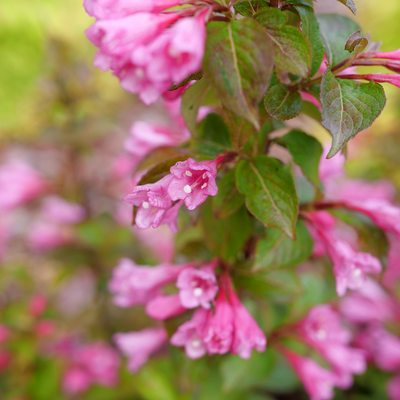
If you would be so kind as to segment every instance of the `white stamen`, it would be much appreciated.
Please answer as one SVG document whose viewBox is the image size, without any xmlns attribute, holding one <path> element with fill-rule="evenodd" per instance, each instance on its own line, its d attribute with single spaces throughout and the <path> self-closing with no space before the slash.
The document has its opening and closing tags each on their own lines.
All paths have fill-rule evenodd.
<svg viewBox="0 0 400 400">
<path fill-rule="evenodd" d="M 185 174 L 190 177 L 192 176 L 192 172 L 188 170 L 184 172 L 186 173 Z"/>
<path fill-rule="evenodd" d="M 207 177 L 206 173 L 203 173 L 202 178 L 205 179 L 206 179 L 206 175 Z"/>
<path fill-rule="evenodd" d="M 207 187 L 207 183 L 204 183 L 201 187 L 201 189 L 203 189 Z"/>
<path fill-rule="evenodd" d="M 142 205 L 144 209 L 148 209 L 150 206 L 149 202 L 144 201 L 142 204 Z"/>
<path fill-rule="evenodd" d="M 172 46 L 171 45 L 168 49 L 168 54 L 173 58 L 179 57 L 180 53 L 177 49 Z"/>
<path fill-rule="evenodd" d="M 327 332 L 323 329 L 319 329 L 316 333 L 316 335 L 317 339 L 322 340 L 326 339 L 327 335 Z"/>
<path fill-rule="evenodd" d="M 357 278 L 357 277 L 361 276 L 362 272 L 361 269 L 357 268 L 353 271 L 353 277 Z"/>
<path fill-rule="evenodd" d="M 183 189 L 185 193 L 190 194 L 192 192 L 192 188 L 188 185 L 185 185 Z"/>
<path fill-rule="evenodd" d="M 135 75 L 140 79 L 144 78 L 145 74 L 143 69 L 141 68 L 137 68 L 135 71 Z"/>
<path fill-rule="evenodd" d="M 200 347 L 201 343 L 201 341 L 197 339 L 198 340 L 193 340 L 191 344 L 192 344 L 192 347 L 196 348 Z"/>
<path fill-rule="evenodd" d="M 193 295 L 196 297 L 200 297 L 203 293 L 203 289 L 198 287 L 193 290 Z"/>
</svg>

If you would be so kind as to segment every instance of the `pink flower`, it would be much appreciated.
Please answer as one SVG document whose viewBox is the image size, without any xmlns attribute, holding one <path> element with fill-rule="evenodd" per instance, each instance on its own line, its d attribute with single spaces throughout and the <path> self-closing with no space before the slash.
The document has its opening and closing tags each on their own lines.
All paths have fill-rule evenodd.
<svg viewBox="0 0 400 400">
<path fill-rule="evenodd" d="M 87 390 L 88 390 L 92 383 L 92 377 L 85 369 L 75 366 L 66 371 L 63 377 L 63 390 L 67 393 L 72 395 L 85 392 Z"/>
<path fill-rule="evenodd" d="M 168 186 L 173 179 L 173 175 L 167 175 L 156 183 L 137 186 L 133 189 L 133 193 L 125 196 L 123 200 L 138 207 L 135 220 L 136 226 L 141 229 L 148 229 L 151 225 L 154 229 L 164 223 L 163 218 L 167 210 L 171 208 L 172 202 L 168 192 Z"/>
<path fill-rule="evenodd" d="M 8 327 L 2 324 L 0 324 L 0 343 L 5 343 L 10 338 L 11 334 L 11 333 Z"/>
<path fill-rule="evenodd" d="M 233 306 L 234 320 L 234 336 L 232 348 L 232 353 L 237 354 L 244 359 L 249 359 L 253 348 L 254 348 L 259 352 L 264 352 L 266 349 L 267 340 L 265 335 L 260 328 L 252 316 L 240 301 L 235 292 L 231 289 L 229 292 L 230 299 Z"/>
<path fill-rule="evenodd" d="M 75 224 L 81 222 L 85 218 L 86 214 L 84 207 L 79 204 L 75 203 L 69 202 L 57 196 L 50 196 L 43 200 L 41 214 L 48 220 L 55 223 L 62 224 Z"/>
<path fill-rule="evenodd" d="M 6 369 L 9 365 L 12 359 L 12 356 L 10 352 L 6 350 L 2 349 L 0 349 L 0 372 L 1 372 Z"/>
<path fill-rule="evenodd" d="M 400 49 L 398 49 L 396 50 L 387 52 L 383 52 L 365 53 L 361 55 L 360 56 L 360 57 L 365 58 L 371 58 L 369 57 L 384 59 L 396 60 L 400 60 Z"/>
<path fill-rule="evenodd" d="M 301 96 L 303 101 L 306 101 L 312 104 L 316 107 L 321 111 L 322 109 L 322 107 L 320 103 L 314 96 L 307 92 L 300 92 Z"/>
<path fill-rule="evenodd" d="M 45 296 L 41 294 L 37 293 L 30 299 L 28 307 L 29 309 L 29 313 L 34 316 L 38 317 L 43 314 L 47 306 L 48 301 L 46 296 Z"/>
<path fill-rule="evenodd" d="M 369 200 L 373 199 L 390 201 L 395 197 L 396 191 L 395 187 L 391 182 L 383 180 L 372 182 L 368 182 L 360 180 L 347 180 L 342 182 L 334 187 L 334 191 L 328 194 L 330 198 L 339 199 L 345 201 L 359 201 L 363 202 L 367 199 Z"/>
<path fill-rule="evenodd" d="M 146 305 L 146 313 L 152 318 L 156 320 L 165 320 L 181 314 L 187 310 L 186 308 L 182 306 L 180 299 L 178 294 L 168 296 L 164 295 L 160 295 L 149 301 Z"/>
<path fill-rule="evenodd" d="M 346 162 L 346 158 L 344 154 L 340 153 L 330 159 L 326 158 L 330 150 L 330 146 L 328 144 L 324 144 L 323 149 L 323 153 L 320 160 L 319 169 L 319 175 L 320 179 L 325 186 L 330 184 L 332 179 L 340 178 L 344 176 L 345 172 L 344 170 L 344 166 Z"/>
<path fill-rule="evenodd" d="M 389 234 L 388 236 L 389 242 L 389 250 L 387 262 L 387 267 L 384 274 L 383 282 L 386 287 L 392 288 L 396 285 L 400 278 L 400 240 L 397 236 Z"/>
<path fill-rule="evenodd" d="M 224 291 L 221 290 L 215 305 L 215 313 L 213 317 L 209 319 L 207 325 L 203 339 L 209 353 L 210 354 L 226 354 L 230 349 L 233 341 L 234 321 L 234 313 L 232 307 L 227 300 Z"/>
<path fill-rule="evenodd" d="M 390 372 L 394 372 L 400 368 L 400 339 L 387 331 L 379 325 L 371 325 L 356 338 L 356 344 L 361 348 L 367 352 L 370 357 L 380 369 Z"/>
<path fill-rule="evenodd" d="M 387 393 L 391 400 L 400 400 L 400 375 L 398 375 L 393 378 L 387 383 Z"/>
<path fill-rule="evenodd" d="M 68 236 L 66 232 L 60 225 L 56 224 L 44 220 L 35 222 L 31 227 L 28 236 L 28 241 L 31 248 L 36 251 L 45 251 L 62 246 L 68 242 Z"/>
<path fill-rule="evenodd" d="M 84 368 L 90 375 L 94 383 L 96 383 L 107 386 L 113 386 L 117 383 L 118 375 L 118 370 L 120 363 L 120 358 L 117 352 L 110 346 L 103 343 L 99 342 L 83 346 L 77 352 L 74 358 L 75 362 Z"/>
<path fill-rule="evenodd" d="M 331 400 L 334 396 L 333 388 L 336 383 L 337 378 L 334 373 L 323 368 L 309 358 L 302 357 L 289 351 L 285 351 L 285 354 L 292 367 L 298 375 L 300 380 L 304 386 L 311 400 Z"/>
<path fill-rule="evenodd" d="M 51 336 L 56 332 L 57 326 L 55 322 L 51 320 L 42 320 L 38 322 L 37 322 L 34 327 L 34 332 L 37 337 L 43 339 L 47 338 Z"/>
<path fill-rule="evenodd" d="M 375 82 L 380 83 L 390 83 L 394 85 L 395 86 L 400 88 L 400 76 L 396 74 L 387 74 L 375 73 L 373 74 L 361 75 L 360 74 L 359 79 L 364 79 Z"/>
<path fill-rule="evenodd" d="M 317 224 L 322 229 L 327 232 L 333 232 L 336 224 L 336 220 L 329 212 L 325 211 L 314 212 L 308 213 Z M 320 258 L 326 254 L 326 249 L 325 244 L 318 232 L 312 224 L 308 224 L 308 228 L 313 240 L 313 251 L 312 256 L 315 258 Z"/>
<path fill-rule="evenodd" d="M 217 174 L 216 165 L 217 167 L 216 160 L 197 162 L 190 157 L 188 160 L 178 163 L 170 169 L 171 173 L 173 177 L 168 187 L 168 192 L 172 200 L 184 200 L 186 206 L 189 210 L 193 210 L 205 201 L 208 195 L 215 196 L 218 192 L 218 188 L 215 182 L 215 179 Z"/>
<path fill-rule="evenodd" d="M 188 309 L 200 306 L 206 309 L 211 307 L 210 302 L 215 298 L 218 288 L 215 275 L 213 270 L 214 264 L 209 268 L 203 268 L 198 270 L 193 268 L 189 268 L 184 270 L 179 274 L 176 285 L 180 289 L 179 294 L 181 304 Z"/>
<path fill-rule="evenodd" d="M 396 314 L 396 305 L 393 300 L 383 289 L 377 282 L 372 279 L 368 278 L 360 288 L 347 295 L 340 303 L 340 311 L 346 320 L 356 324 L 360 324 L 376 322 L 383 322 L 394 318 Z"/>
<path fill-rule="evenodd" d="M 182 269 L 191 266 L 187 264 L 177 266 L 166 264 L 155 267 L 143 266 L 139 266 L 129 259 L 123 257 L 116 268 L 114 269 L 112 278 L 109 283 L 109 291 L 114 294 L 114 304 L 120 307 L 128 307 L 139 304 L 145 304 L 159 294 L 159 290 L 162 286 L 175 280 Z"/>
<path fill-rule="evenodd" d="M 87 13 L 91 16 L 100 19 L 108 19 L 124 17 L 135 13 L 142 12 L 157 13 L 171 7 L 179 5 L 184 2 L 181 0 L 148 0 L 144 1 L 140 0 L 84 0 L 84 6 Z"/>
<path fill-rule="evenodd" d="M 45 188 L 45 183 L 42 177 L 30 166 L 21 161 L 13 161 L 0 166 L 0 208 L 4 210 L 10 210 L 23 204 L 34 198 L 43 192 Z"/>
<path fill-rule="evenodd" d="M 121 333 L 113 334 L 114 341 L 123 354 L 128 357 L 128 368 L 131 372 L 135 373 L 146 363 L 150 356 L 160 348 L 167 340 L 167 332 L 162 328 L 149 328 L 137 332 Z"/>
<path fill-rule="evenodd" d="M 172 336 L 170 341 L 172 345 L 180 347 L 184 345 L 186 354 L 190 359 L 197 359 L 203 357 L 207 351 L 207 347 L 204 341 L 204 335 L 206 326 L 209 318 L 211 318 L 211 311 L 200 308 L 194 311 L 192 319 L 182 324 Z"/>
</svg>

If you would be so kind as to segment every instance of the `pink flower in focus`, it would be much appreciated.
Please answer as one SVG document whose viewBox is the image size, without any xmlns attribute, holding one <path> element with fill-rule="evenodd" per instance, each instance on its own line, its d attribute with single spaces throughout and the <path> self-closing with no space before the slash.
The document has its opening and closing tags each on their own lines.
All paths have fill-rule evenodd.
<svg viewBox="0 0 400 400">
<path fill-rule="evenodd" d="M 400 375 L 395 376 L 395 377 L 388 381 L 386 388 L 387 388 L 387 393 L 391 400 L 400 400 Z"/>
<path fill-rule="evenodd" d="M 84 369 L 79 367 L 74 366 L 65 372 L 63 378 L 63 391 L 71 395 L 82 393 L 89 389 L 92 383 L 92 378 L 90 374 Z"/>
<path fill-rule="evenodd" d="M 84 6 L 87 13 L 91 16 L 100 19 L 108 19 L 125 17 L 135 13 L 142 12 L 157 13 L 171 7 L 179 5 L 183 3 L 182 0 L 145 0 L 147 1 L 139 0 L 84 0 Z"/>
<path fill-rule="evenodd" d="M 85 218 L 86 214 L 84 207 L 79 204 L 70 202 L 67 201 L 58 196 L 50 196 L 44 199 L 41 212 L 44 217 L 48 220 L 55 223 L 62 224 L 75 224 L 81 222 Z"/>
<path fill-rule="evenodd" d="M 365 58 L 370 58 L 370 57 L 383 59 L 396 60 L 400 60 L 400 49 L 397 49 L 397 50 L 386 52 L 377 52 L 365 53 L 360 56 L 360 57 Z"/>
<path fill-rule="evenodd" d="M 117 383 L 118 377 L 118 370 L 120 363 L 120 358 L 117 352 L 109 345 L 100 342 L 98 343 L 94 343 L 81 347 L 76 353 L 74 360 L 89 373 L 93 382 L 96 383 L 107 386 L 113 386 Z"/>
<path fill-rule="evenodd" d="M 0 166 L 0 208 L 4 210 L 10 210 L 23 204 L 34 198 L 43 192 L 45 188 L 45 183 L 42 177 L 30 166 L 21 161 L 14 161 Z"/>
<path fill-rule="evenodd" d="M 259 352 L 264 352 L 266 349 L 267 341 L 266 337 L 252 316 L 240 301 L 235 292 L 230 288 L 229 293 L 230 300 L 233 306 L 234 320 L 234 336 L 232 348 L 232 353 L 237 354 L 243 359 L 249 359 L 254 348 Z"/>
<path fill-rule="evenodd" d="M 219 296 L 215 304 L 215 314 L 208 321 L 203 340 L 206 345 L 209 354 L 226 354 L 230 349 L 233 341 L 234 321 L 234 313 L 232 307 L 226 298 L 225 292 L 221 290 Z"/>
<path fill-rule="evenodd" d="M 211 306 L 210 302 L 214 299 L 218 291 L 218 288 L 215 275 L 212 267 L 201 269 L 189 268 L 184 270 L 179 274 L 176 285 L 180 289 L 179 294 L 181 304 L 188 309 L 200 306 L 208 310 Z"/>
<path fill-rule="evenodd" d="M 189 210 L 193 210 L 205 201 L 209 195 L 214 196 L 218 193 L 218 188 L 215 182 L 215 180 L 217 173 L 216 167 L 217 165 L 215 160 L 198 162 L 190 158 L 188 160 L 178 163 L 170 169 L 171 173 L 173 177 L 168 187 L 168 192 L 172 200 L 184 200 L 186 206 Z"/>
<path fill-rule="evenodd" d="M 394 85 L 395 86 L 400 88 L 400 76 L 397 74 L 392 74 L 372 73 L 374 74 L 359 75 L 361 76 L 355 75 L 356 79 L 359 77 L 359 79 L 364 79 L 378 83 L 389 83 Z"/>
<path fill-rule="evenodd" d="M 114 296 L 114 304 L 120 307 L 128 307 L 139 304 L 145 304 L 159 294 L 159 289 L 165 284 L 173 282 L 177 277 L 182 269 L 190 266 L 190 264 L 176 265 L 162 264 L 156 267 L 142 266 L 138 266 L 132 261 L 126 258 L 122 258 L 117 267 L 113 270 L 113 274 L 112 278 L 109 282 L 109 290 Z"/>
<path fill-rule="evenodd" d="M 154 229 L 162 224 L 163 217 L 167 210 L 171 208 L 172 202 L 168 192 L 168 186 L 173 179 L 173 175 L 167 175 L 156 183 L 143 185 L 134 187 L 132 194 L 128 194 L 122 199 L 126 202 L 134 205 L 138 207 L 135 220 L 136 226 L 141 229 L 148 229 L 151 225 Z"/>
<path fill-rule="evenodd" d="M 135 374 L 147 361 L 151 355 L 155 352 L 167 341 L 168 337 L 166 331 L 162 328 L 149 328 L 137 332 L 119 333 L 113 335 L 114 342 L 123 354 L 128 357 L 128 369 Z"/>
<path fill-rule="evenodd" d="M 285 351 L 285 355 L 304 386 L 311 400 L 331 400 L 334 396 L 333 388 L 337 379 L 334 373 L 323 368 L 311 359 L 299 356 L 289 351 Z"/>
<path fill-rule="evenodd" d="M 29 313 L 34 316 L 38 317 L 43 314 L 47 306 L 48 301 L 46 296 L 43 295 L 39 293 L 37 293 L 30 299 L 28 307 L 29 309 Z"/>
<path fill-rule="evenodd" d="M 149 301 L 146 305 L 146 314 L 152 318 L 156 320 L 165 320 L 181 314 L 187 310 L 187 308 L 183 307 L 178 294 L 168 296 L 164 295 L 160 295 Z"/>
<path fill-rule="evenodd" d="M 206 354 L 207 350 L 206 344 L 204 342 L 204 335 L 208 320 L 211 318 L 211 311 L 199 308 L 193 313 L 192 319 L 182 324 L 172 336 L 170 341 L 172 345 L 180 347 L 180 346 L 184 346 L 186 355 L 191 359 L 197 359 L 202 357 Z"/>
</svg>

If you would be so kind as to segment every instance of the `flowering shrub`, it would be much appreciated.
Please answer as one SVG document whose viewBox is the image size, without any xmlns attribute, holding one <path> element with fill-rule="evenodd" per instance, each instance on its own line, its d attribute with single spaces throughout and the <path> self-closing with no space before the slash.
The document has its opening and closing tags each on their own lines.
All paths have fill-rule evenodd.
<svg viewBox="0 0 400 400">
<path fill-rule="evenodd" d="M 86 132 L 80 114 L 72 114 L 62 128 L 62 144 L 47 138 L 46 145 L 25 149 L 16 162 L 12 147 L 5 149 L 0 168 L 0 257 L 5 273 L 1 279 L 0 388 L 8 400 L 43 399 L 249 399 L 400 399 L 400 345 L 398 288 L 400 276 L 400 207 L 395 203 L 396 187 L 389 181 L 353 179 L 346 173 L 347 155 L 357 151 L 351 140 L 373 125 L 387 103 L 382 82 L 399 86 L 400 50 L 382 52 L 353 19 L 337 14 L 315 14 L 312 0 L 84 0 L 84 9 L 95 20 L 85 33 L 97 50 L 94 67 L 112 72 L 128 95 L 135 94 L 146 105 L 157 103 L 165 119 L 160 121 L 154 112 L 144 120 L 136 120 L 123 137 L 116 132 L 97 138 L 69 137 L 69 129 Z M 295 123 L 301 120 L 322 125 L 333 137 L 330 143 L 321 143 L 319 135 L 309 135 Z M 358 73 L 359 66 L 388 68 L 392 73 Z M 60 97 L 69 106 L 69 86 L 60 87 Z M 354 1 L 338 1 L 356 14 Z"/>
</svg>

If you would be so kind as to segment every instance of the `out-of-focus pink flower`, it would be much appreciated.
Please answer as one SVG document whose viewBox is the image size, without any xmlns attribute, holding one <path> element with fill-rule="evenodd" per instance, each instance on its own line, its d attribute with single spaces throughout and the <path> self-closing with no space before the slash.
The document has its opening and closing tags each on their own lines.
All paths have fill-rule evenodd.
<svg viewBox="0 0 400 400">
<path fill-rule="evenodd" d="M 378 83 L 389 83 L 394 85 L 395 86 L 400 88 L 400 76 L 397 74 L 392 74 L 372 73 L 374 74 L 356 75 L 351 74 L 349 75 L 339 75 L 338 78 L 345 78 L 354 80 L 359 79 L 364 79 L 370 81 L 372 81 Z"/>
<path fill-rule="evenodd" d="M 125 17 L 135 13 L 142 12 L 157 13 L 171 7 L 185 3 L 181 0 L 148 0 L 144 1 L 140 0 L 84 0 L 84 6 L 87 13 L 91 16 L 100 19 L 108 19 Z"/>
<path fill-rule="evenodd" d="M 171 208 L 172 202 L 168 192 L 169 185 L 173 178 L 173 175 L 167 175 L 157 182 L 153 184 L 148 184 L 134 187 L 132 194 L 128 194 L 124 196 L 123 200 L 138 207 L 135 220 L 136 226 L 141 229 L 148 229 L 151 225 L 154 229 L 162 224 L 163 217 L 167 210 Z"/>
<path fill-rule="evenodd" d="M 340 303 L 340 311 L 341 313 L 347 321 L 357 324 L 371 323 L 376 322 L 383 322 L 391 319 L 395 317 L 397 307 L 393 300 L 383 289 L 377 282 L 370 278 L 368 278 L 360 288 L 348 294 Z"/>
<path fill-rule="evenodd" d="M 147 361 L 151 355 L 155 352 L 167 341 L 168 337 L 166 331 L 162 328 L 149 328 L 137 332 L 121 333 L 114 334 L 113 339 L 117 346 L 124 355 L 128 357 L 128 369 L 135 374 Z"/>
<path fill-rule="evenodd" d="M 172 345 L 180 347 L 180 346 L 184 346 L 186 355 L 192 359 L 197 359 L 202 357 L 206 354 L 207 350 L 206 344 L 204 342 L 204 335 L 208 320 L 211 318 L 211 310 L 206 310 L 202 308 L 198 308 L 194 313 L 190 320 L 182 324 L 172 336 L 170 341 Z"/>
<path fill-rule="evenodd" d="M 317 212 L 313 212 L 309 213 L 313 220 L 323 229 L 328 232 L 332 232 L 335 225 L 336 225 L 336 221 L 334 217 L 330 213 L 326 211 L 319 211 Z M 312 224 L 308 224 L 308 228 L 313 240 L 313 249 L 312 256 L 315 258 L 320 258 L 326 254 L 326 248 L 324 242 L 318 232 Z"/>
<path fill-rule="evenodd" d="M 50 196 L 45 198 L 42 204 L 41 214 L 48 220 L 55 223 L 62 224 L 75 224 L 81 222 L 85 218 L 86 214 L 84 207 L 77 203 L 68 202 L 60 197 L 56 196 Z"/>
<path fill-rule="evenodd" d="M 145 304 L 159 294 L 160 287 L 175 280 L 182 269 L 190 266 L 190 264 L 176 265 L 163 264 L 157 267 L 141 266 L 137 266 L 132 260 L 123 257 L 116 268 L 114 269 L 112 278 L 109 283 L 109 290 L 114 296 L 114 304 L 120 307 L 128 307 L 139 304 Z"/>
<path fill-rule="evenodd" d="M 215 274 L 212 268 L 199 269 L 189 268 L 184 270 L 179 274 L 176 285 L 180 289 L 179 294 L 180 300 L 182 305 L 187 308 L 194 308 L 200 306 L 204 308 L 209 309 L 211 306 L 210 302 L 214 299 L 218 291 Z"/>
<path fill-rule="evenodd" d="M 391 400 L 400 400 L 400 375 L 398 375 L 388 381 L 386 388 L 387 388 L 387 393 Z"/>
<path fill-rule="evenodd" d="M 47 297 L 42 294 L 38 293 L 37 293 L 30 299 L 28 307 L 29 309 L 29 313 L 34 316 L 38 317 L 43 314 L 47 306 L 48 302 Z"/>
<path fill-rule="evenodd" d="M 215 182 L 215 179 L 217 174 L 216 165 L 217 167 L 216 160 L 197 162 L 190 157 L 188 160 L 178 163 L 170 169 L 173 178 L 168 187 L 168 192 L 172 200 L 184 200 L 186 206 L 189 210 L 193 210 L 205 201 L 209 195 L 214 196 L 218 193 L 218 188 Z"/>
<path fill-rule="evenodd" d="M 8 246 L 10 235 L 10 229 L 8 224 L 5 220 L 4 222 L 4 217 L 2 214 L 0 217 L 0 263 L 1 263 L 6 253 Z"/>
<path fill-rule="evenodd" d="M 120 358 L 117 352 L 111 346 L 104 343 L 99 342 L 86 345 L 80 348 L 76 353 L 74 359 L 76 363 L 85 368 L 85 369 L 90 375 L 94 383 L 98 383 L 107 386 L 113 386 L 117 383 L 118 377 L 118 370 L 120 363 Z"/>
<path fill-rule="evenodd" d="M 112 175 L 118 179 L 122 179 L 132 175 L 133 172 L 137 165 L 138 161 L 130 154 L 122 154 L 117 156 L 114 160 L 112 167 Z"/>
<path fill-rule="evenodd" d="M 267 341 L 266 337 L 252 316 L 240 301 L 235 292 L 231 288 L 229 291 L 229 297 L 233 307 L 234 319 L 234 335 L 232 349 L 232 354 L 237 354 L 244 359 L 249 359 L 253 348 L 260 352 L 264 352 L 266 349 Z"/>
<path fill-rule="evenodd" d="M 51 336 L 56 332 L 57 326 L 55 322 L 51 320 L 42 320 L 38 322 L 37 322 L 34 327 L 34 332 L 36 336 L 43 339 Z"/>
<path fill-rule="evenodd" d="M 303 357 L 288 351 L 284 353 L 292 367 L 294 369 L 308 394 L 311 400 L 329 400 L 333 399 L 334 395 L 333 389 L 336 384 L 337 378 L 334 373 L 323 368 L 311 359 Z"/>
<path fill-rule="evenodd" d="M 322 109 L 322 107 L 319 101 L 313 96 L 310 93 L 306 92 L 300 92 L 301 96 L 303 101 L 306 101 L 312 104 L 316 107 L 321 111 Z"/>
<path fill-rule="evenodd" d="M 329 197 L 345 201 L 361 201 L 363 202 L 367 199 L 372 199 L 392 201 L 396 193 L 395 187 L 391 182 L 383 180 L 373 182 L 369 182 L 358 180 L 347 180 L 336 185 L 333 193 L 329 193 Z"/>
<path fill-rule="evenodd" d="M 44 191 L 45 187 L 45 183 L 42 177 L 30 166 L 21 161 L 14 161 L 0 166 L 0 208 L 4 210 L 10 210 L 23 204 L 36 197 Z"/>
<path fill-rule="evenodd" d="M 381 370 L 391 372 L 396 372 L 400 367 L 400 339 L 387 331 L 378 325 L 370 325 L 365 331 L 358 335 L 355 342 L 357 346 L 366 351 L 369 356 Z"/>
<path fill-rule="evenodd" d="M 84 369 L 79 367 L 74 366 L 65 372 L 63 378 L 63 388 L 64 392 L 72 395 L 85 392 L 91 385 L 93 383 L 91 375 Z"/>
<path fill-rule="evenodd" d="M 10 338 L 11 334 L 10 329 L 6 326 L 2 324 L 0 324 L 0 343 L 4 343 L 5 342 Z"/>
<path fill-rule="evenodd" d="M 0 349 L 0 372 L 1 372 L 6 369 L 9 365 L 11 361 L 12 357 L 11 353 L 9 351 L 2 349 Z"/>
<path fill-rule="evenodd" d="M 400 278 L 400 239 L 395 235 L 390 234 L 386 236 L 388 236 L 389 242 L 389 250 L 387 262 L 387 267 L 384 274 L 383 278 L 383 282 L 386 287 L 393 288 L 399 282 Z"/>
<path fill-rule="evenodd" d="M 146 305 L 146 313 L 152 318 L 156 320 L 165 320 L 181 314 L 187 310 L 187 308 L 183 307 L 178 294 L 168 296 L 164 295 L 160 295 L 149 301 Z"/>
<path fill-rule="evenodd" d="M 340 153 L 336 155 L 333 158 L 329 159 L 326 158 L 330 150 L 330 146 L 328 144 L 324 144 L 323 149 L 323 153 L 320 160 L 319 169 L 319 175 L 320 179 L 325 186 L 329 185 L 332 179 L 340 178 L 344 176 L 345 171 L 344 170 L 344 166 L 346 162 L 346 158 L 345 158 L 344 154 Z"/>
<path fill-rule="evenodd" d="M 234 321 L 234 313 L 231 305 L 227 300 L 225 292 L 220 289 L 219 296 L 215 304 L 215 313 L 213 317 L 208 320 L 207 326 L 205 331 L 204 340 L 209 354 L 226 354 L 230 349 L 233 341 Z"/>
<path fill-rule="evenodd" d="M 31 227 L 28 236 L 28 241 L 31 248 L 36 251 L 46 251 L 58 247 L 62 246 L 68 242 L 68 236 L 65 230 L 60 225 L 49 222 L 44 220 L 35 222 Z"/>
</svg>

